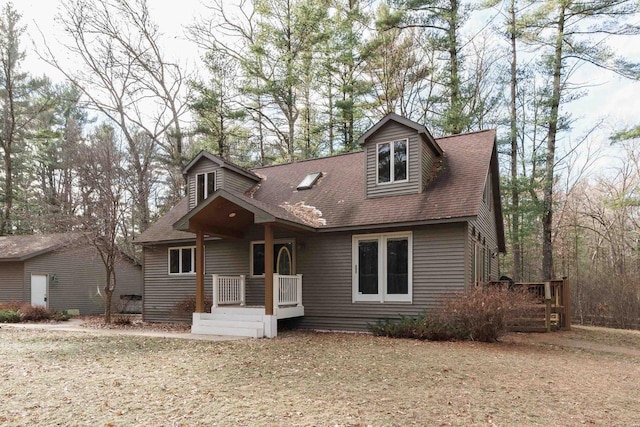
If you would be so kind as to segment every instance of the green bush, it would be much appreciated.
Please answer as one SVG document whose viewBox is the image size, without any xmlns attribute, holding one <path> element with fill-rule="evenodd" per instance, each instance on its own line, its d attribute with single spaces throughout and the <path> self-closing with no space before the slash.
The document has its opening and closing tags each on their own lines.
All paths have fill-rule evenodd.
<svg viewBox="0 0 640 427">
<path fill-rule="evenodd" d="M 6 309 L 2 309 L 4 310 L 0 310 L 0 323 L 16 323 L 20 322 L 20 315 L 18 311 L 14 310 Z"/>
<path fill-rule="evenodd" d="M 399 338 L 411 338 L 436 341 L 469 340 L 487 342 L 495 342 L 508 331 L 508 325 L 515 319 L 526 316 L 533 305 L 533 297 L 525 291 L 500 288 L 477 288 L 465 292 L 454 294 L 445 302 L 441 308 L 431 313 L 422 315 L 415 318 L 403 317 L 399 320 L 392 320 L 388 319 L 380 321 L 370 327 L 371 332 L 375 335 Z"/>
<path fill-rule="evenodd" d="M 67 321 L 69 320 L 71 316 L 70 316 L 64 311 L 52 311 L 50 317 L 51 320 L 58 321 Z"/>
</svg>

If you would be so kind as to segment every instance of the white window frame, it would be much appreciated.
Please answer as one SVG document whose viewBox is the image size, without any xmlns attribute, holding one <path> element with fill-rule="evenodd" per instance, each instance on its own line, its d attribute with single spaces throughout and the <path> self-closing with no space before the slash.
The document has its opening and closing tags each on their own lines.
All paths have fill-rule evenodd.
<svg viewBox="0 0 640 427">
<path fill-rule="evenodd" d="M 295 275 L 296 273 L 296 242 L 294 238 L 285 238 L 283 239 L 274 239 L 274 245 L 284 243 L 290 243 L 292 247 L 291 259 L 292 263 L 292 274 Z M 249 267 L 250 271 L 250 277 L 255 278 L 264 278 L 266 274 L 255 275 L 253 270 L 254 268 L 254 245 L 259 244 L 263 244 L 266 242 L 263 240 L 259 240 L 255 241 L 250 241 L 250 263 Z M 274 252 L 274 261 L 277 257 L 277 254 Z"/>
<path fill-rule="evenodd" d="M 213 174 L 213 185 L 214 187 L 213 192 L 215 192 L 217 188 L 216 187 L 216 183 L 217 175 L 216 171 L 211 171 L 207 172 L 197 173 L 195 177 L 195 195 L 196 205 L 208 198 L 208 183 L 207 174 Z M 198 200 L 198 177 L 204 175 L 204 197 L 202 200 Z"/>
<path fill-rule="evenodd" d="M 169 275 L 173 276 L 177 276 L 196 275 L 196 246 L 180 246 L 178 247 L 169 247 L 167 254 L 167 271 Z M 191 249 L 192 255 L 192 262 L 191 271 L 187 272 L 182 272 L 182 261 L 183 263 L 182 254 L 182 249 Z M 171 272 L 171 250 L 179 250 L 179 262 L 178 266 L 179 271 L 176 273 Z"/>
<path fill-rule="evenodd" d="M 409 182 L 410 156 L 409 141 L 408 137 L 403 139 L 398 139 L 390 141 L 376 143 L 376 162 L 375 166 L 376 174 L 376 185 L 387 185 L 397 183 Z M 405 140 L 406 146 L 406 153 L 407 161 L 406 170 L 406 178 L 403 180 L 395 180 L 395 161 L 394 163 L 395 143 L 397 142 L 401 142 Z M 390 146 L 391 167 L 390 174 L 390 181 L 386 182 L 380 182 L 379 177 L 379 151 L 378 147 L 384 144 L 389 144 Z"/>
<path fill-rule="evenodd" d="M 413 240 L 411 231 L 405 231 L 401 232 L 381 233 L 355 235 L 352 236 L 352 302 L 378 302 L 382 303 L 389 302 L 412 303 L 413 287 Z M 387 241 L 396 239 L 405 237 L 408 241 L 408 287 L 407 294 L 403 295 L 399 294 L 387 294 Z M 371 241 L 376 239 L 378 243 L 378 294 L 362 294 L 358 291 L 359 285 L 359 277 L 358 272 L 359 270 L 358 241 Z"/>
</svg>

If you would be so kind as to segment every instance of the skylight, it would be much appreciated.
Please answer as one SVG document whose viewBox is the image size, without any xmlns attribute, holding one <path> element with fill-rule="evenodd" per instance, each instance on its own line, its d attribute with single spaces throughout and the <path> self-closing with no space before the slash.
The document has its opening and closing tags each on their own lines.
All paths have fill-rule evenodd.
<svg viewBox="0 0 640 427">
<path fill-rule="evenodd" d="M 320 172 L 316 172 L 314 173 L 308 174 L 300 183 L 297 187 L 297 190 L 304 190 L 311 189 L 313 186 L 322 175 L 322 173 Z"/>
</svg>

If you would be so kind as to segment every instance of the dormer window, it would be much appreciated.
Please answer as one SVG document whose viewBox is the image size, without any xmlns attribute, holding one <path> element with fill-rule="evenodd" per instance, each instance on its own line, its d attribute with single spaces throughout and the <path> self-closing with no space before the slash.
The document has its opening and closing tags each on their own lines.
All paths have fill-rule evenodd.
<svg viewBox="0 0 640 427">
<path fill-rule="evenodd" d="M 204 200 L 208 197 L 216 190 L 215 185 L 215 172 L 209 172 L 205 173 L 201 173 L 196 175 L 196 204 L 198 204 Z"/>
<path fill-rule="evenodd" d="M 408 181 L 408 140 L 404 139 L 391 142 L 377 143 L 377 183 L 379 184 Z"/>
</svg>

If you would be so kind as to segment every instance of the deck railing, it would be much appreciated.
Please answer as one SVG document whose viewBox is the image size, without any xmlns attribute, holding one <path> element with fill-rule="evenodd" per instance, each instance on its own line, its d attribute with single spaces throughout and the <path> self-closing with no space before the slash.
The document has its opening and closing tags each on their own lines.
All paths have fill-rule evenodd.
<svg viewBox="0 0 640 427">
<path fill-rule="evenodd" d="M 217 307 L 220 305 L 236 305 L 245 306 L 245 275 L 235 276 L 226 276 L 215 274 L 212 275 L 213 291 L 213 296 L 212 307 Z"/>
<path fill-rule="evenodd" d="M 566 329 L 570 329 L 570 300 L 569 285 L 566 280 L 552 280 L 545 282 L 525 282 L 515 283 L 507 281 L 497 281 L 486 283 L 489 285 L 507 286 L 515 288 L 524 288 L 531 294 L 535 296 L 540 303 L 545 305 L 545 326 L 547 331 L 551 330 L 552 323 L 556 320 L 560 327 Z"/>
<path fill-rule="evenodd" d="M 221 305 L 245 305 L 245 295 L 246 281 L 244 275 L 234 276 L 228 276 L 212 274 L 213 296 L 212 307 L 217 307 Z M 276 308 L 281 307 L 302 306 L 302 275 L 281 275 L 276 273 L 274 276 L 274 304 Z"/>
</svg>

